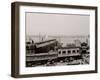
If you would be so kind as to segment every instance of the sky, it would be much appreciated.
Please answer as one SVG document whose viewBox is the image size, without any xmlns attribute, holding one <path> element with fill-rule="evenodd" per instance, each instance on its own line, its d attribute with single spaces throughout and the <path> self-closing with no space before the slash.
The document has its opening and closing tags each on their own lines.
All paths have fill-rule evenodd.
<svg viewBox="0 0 100 80">
<path fill-rule="evenodd" d="M 89 26 L 89 19 L 90 21 L 89 17 L 90 19 L 89 15 L 83 15 L 67 14 L 55 14 L 39 13 L 26 13 L 26 18 L 25 16 L 26 22 L 26 35 L 40 35 L 38 34 L 45 35 L 43 34 L 50 35 L 88 35 L 90 33 L 89 28 L 90 24 Z"/>
</svg>

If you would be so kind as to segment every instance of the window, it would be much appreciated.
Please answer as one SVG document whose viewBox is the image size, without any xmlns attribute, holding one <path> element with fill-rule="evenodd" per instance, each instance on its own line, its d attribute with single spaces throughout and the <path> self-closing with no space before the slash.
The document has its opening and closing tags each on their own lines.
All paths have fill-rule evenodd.
<svg viewBox="0 0 100 80">
<path fill-rule="evenodd" d="M 26 46 L 26 50 L 29 50 L 29 46 Z"/>
<path fill-rule="evenodd" d="M 70 49 L 69 51 L 68 49 L 68 53 L 71 53 Z"/>
<path fill-rule="evenodd" d="M 26 42 L 26 44 L 31 44 L 31 42 Z"/>
<path fill-rule="evenodd" d="M 61 54 L 61 51 L 59 51 L 59 54 Z"/>
<path fill-rule="evenodd" d="M 82 50 L 82 53 L 86 53 L 86 50 Z"/>
<path fill-rule="evenodd" d="M 64 54 L 67 52 L 65 51 L 61 52 Z"/>
<path fill-rule="evenodd" d="M 79 53 L 79 50 L 77 50 L 77 53 Z"/>
<path fill-rule="evenodd" d="M 73 53 L 75 53 L 75 50 L 73 50 Z"/>
</svg>

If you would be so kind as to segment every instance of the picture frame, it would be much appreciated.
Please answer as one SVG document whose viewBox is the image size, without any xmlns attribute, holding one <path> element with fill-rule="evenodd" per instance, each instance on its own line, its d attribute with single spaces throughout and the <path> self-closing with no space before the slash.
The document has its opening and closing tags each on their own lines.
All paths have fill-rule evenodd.
<svg viewBox="0 0 100 80">
<path fill-rule="evenodd" d="M 97 17 L 97 7 L 95 6 L 87 6 L 75 5 L 55 4 L 41 3 L 21 2 L 13 2 L 11 5 L 11 76 L 16 78 L 31 77 L 50 76 L 67 75 L 82 74 L 93 73 L 97 73 L 97 45 Z"/>
</svg>

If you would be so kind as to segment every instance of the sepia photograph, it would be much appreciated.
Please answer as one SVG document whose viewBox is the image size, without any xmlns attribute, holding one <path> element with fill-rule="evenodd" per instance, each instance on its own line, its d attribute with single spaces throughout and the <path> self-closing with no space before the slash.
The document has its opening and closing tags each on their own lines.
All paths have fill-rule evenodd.
<svg viewBox="0 0 100 80">
<path fill-rule="evenodd" d="M 13 3 L 12 4 L 12 34 L 11 32 L 12 38 L 12 45 L 11 64 L 11 72 L 12 77 L 18 77 L 16 78 L 23 77 L 35 77 L 46 76 L 65 75 L 93 73 L 97 73 L 97 56 L 98 58 L 97 51 L 97 7 L 95 6 L 88 6 L 74 5 L 54 4 L 39 3 L 23 2 L 15 2 Z"/>
<path fill-rule="evenodd" d="M 90 63 L 90 27 L 90 17 L 89 15 L 81 14 L 69 14 L 51 13 L 41 13 L 27 12 L 25 13 L 26 23 L 25 35 L 26 55 L 26 67 L 36 67 L 55 66 L 59 66 L 84 65 L 89 65 Z"/>
</svg>

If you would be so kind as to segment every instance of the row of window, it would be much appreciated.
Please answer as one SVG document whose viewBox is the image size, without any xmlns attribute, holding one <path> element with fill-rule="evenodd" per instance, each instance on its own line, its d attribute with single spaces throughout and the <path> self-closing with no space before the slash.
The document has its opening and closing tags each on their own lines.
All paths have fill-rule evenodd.
<svg viewBox="0 0 100 80">
<path fill-rule="evenodd" d="M 74 53 L 78 53 L 80 51 L 78 50 L 69 50 L 67 51 L 59 51 L 58 50 L 59 54 L 64 54 L 69 53 L 67 54 Z"/>
</svg>

